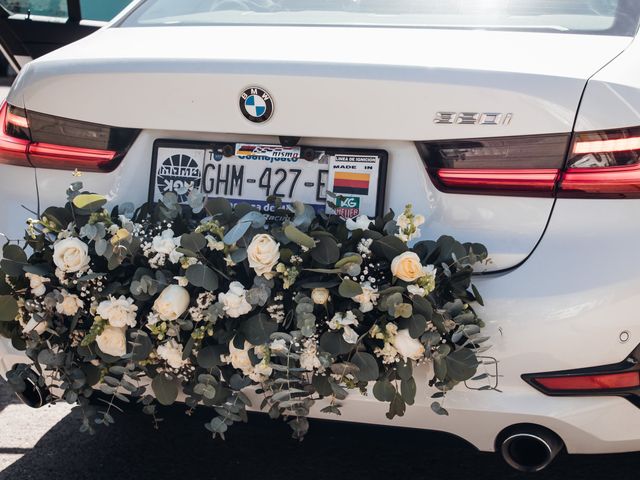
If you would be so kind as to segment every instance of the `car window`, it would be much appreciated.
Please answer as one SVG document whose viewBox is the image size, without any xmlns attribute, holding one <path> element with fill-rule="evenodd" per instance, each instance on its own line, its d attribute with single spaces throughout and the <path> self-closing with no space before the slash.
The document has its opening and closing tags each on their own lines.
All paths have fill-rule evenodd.
<svg viewBox="0 0 640 480">
<path fill-rule="evenodd" d="M 87 20 L 110 21 L 128 5 L 132 0 L 80 0 L 82 18 Z"/>
<path fill-rule="evenodd" d="M 440 28 L 466 28 L 609 34 L 614 35 L 634 35 L 637 30 L 640 11 L 640 0 L 147 0 L 124 20 L 122 26 L 252 24 L 257 25 L 340 25 L 363 26 L 394 26 Z"/>
<path fill-rule="evenodd" d="M 0 4 L 13 13 L 27 14 L 29 12 L 33 15 L 68 18 L 67 0 L 0 0 Z"/>
</svg>

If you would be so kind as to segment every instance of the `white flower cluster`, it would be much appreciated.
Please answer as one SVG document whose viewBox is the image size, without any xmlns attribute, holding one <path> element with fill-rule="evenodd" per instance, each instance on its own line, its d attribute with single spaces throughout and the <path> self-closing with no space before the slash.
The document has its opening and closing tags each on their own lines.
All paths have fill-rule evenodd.
<svg viewBox="0 0 640 480">
<path fill-rule="evenodd" d="M 164 266 L 167 260 L 173 264 L 178 264 L 185 255 L 178 251 L 180 245 L 180 238 L 175 236 L 174 231 L 170 228 L 163 231 L 161 234 L 154 237 L 151 242 L 144 243 L 142 247 L 144 255 L 149 259 L 149 264 L 151 268 L 160 268 Z"/>
<path fill-rule="evenodd" d="M 369 281 L 366 281 L 360 284 L 363 292 L 359 295 L 358 295 L 352 299 L 360 304 L 359 310 L 364 313 L 372 311 L 378 300 L 380 296 L 376 287 L 373 287 Z"/>
<path fill-rule="evenodd" d="M 271 376 L 273 370 L 270 366 L 270 352 L 268 347 L 264 346 L 254 346 L 245 340 L 243 349 L 236 348 L 233 339 L 229 344 L 229 356 L 221 355 L 221 361 L 225 363 L 230 364 L 235 368 L 240 370 L 247 376 L 257 383 L 263 382 Z M 250 353 L 253 350 L 254 355 L 262 360 L 257 365 L 253 365 L 251 360 Z"/>
<path fill-rule="evenodd" d="M 138 308 L 134 303 L 133 299 L 121 296 L 117 299 L 111 295 L 109 299 L 100 303 L 97 308 L 96 313 L 99 317 L 108 322 L 101 334 L 96 339 L 98 346 L 102 352 L 115 357 L 121 357 L 126 354 L 127 348 L 126 332 L 129 327 L 135 327 L 137 323 L 136 319 Z"/>
<path fill-rule="evenodd" d="M 417 215 L 413 214 L 412 205 L 407 205 L 403 213 L 396 219 L 396 223 L 399 229 L 399 233 L 395 235 L 406 243 L 407 243 L 421 236 L 421 231 L 419 227 L 425 223 L 425 217 L 422 215 Z"/>
<path fill-rule="evenodd" d="M 247 300 L 246 296 L 247 292 L 242 283 L 236 281 L 230 284 L 228 292 L 219 294 L 219 301 L 223 304 L 225 313 L 231 318 L 238 318 L 250 312 L 253 308 Z"/>
<path fill-rule="evenodd" d="M 358 340 L 358 334 L 351 326 L 358 326 L 359 324 L 357 317 L 351 310 L 345 313 L 337 312 L 327 324 L 331 330 L 342 330 L 343 332 L 342 336 L 345 341 L 350 344 L 356 344 Z"/>
<path fill-rule="evenodd" d="M 199 323 L 203 321 L 207 316 L 207 311 L 214 302 L 216 298 L 215 294 L 208 292 L 204 292 L 199 294 L 196 300 L 196 305 L 189 309 L 189 314 L 194 323 Z"/>
<path fill-rule="evenodd" d="M 414 360 L 421 360 L 425 354 L 425 347 L 419 340 L 411 337 L 408 329 L 399 330 L 396 324 L 390 322 L 385 325 L 384 330 L 376 325 L 372 327 L 369 333 L 371 337 L 384 341 L 383 348 L 377 347 L 374 352 L 378 357 L 382 358 L 383 363 L 390 364 L 397 362 L 401 359 L 405 361 L 409 359 Z"/>
</svg>

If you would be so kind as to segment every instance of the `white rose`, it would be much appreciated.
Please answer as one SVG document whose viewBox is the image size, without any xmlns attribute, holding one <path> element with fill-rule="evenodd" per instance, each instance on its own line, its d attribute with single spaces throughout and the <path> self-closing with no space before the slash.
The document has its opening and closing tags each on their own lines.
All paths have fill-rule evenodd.
<svg viewBox="0 0 640 480">
<path fill-rule="evenodd" d="M 153 306 L 153 310 L 159 315 L 162 320 L 168 321 L 172 321 L 176 320 L 185 313 L 189 306 L 190 302 L 190 296 L 188 291 L 184 288 L 178 285 L 170 285 L 164 289 L 156 300 Z"/>
<path fill-rule="evenodd" d="M 346 226 L 348 230 L 352 231 L 359 230 L 364 230 L 368 229 L 372 222 L 366 215 L 361 215 L 354 219 L 350 219 L 352 218 L 346 220 Z"/>
<path fill-rule="evenodd" d="M 126 332 L 126 328 L 122 328 L 110 326 L 107 326 L 101 334 L 96 339 L 97 344 L 101 351 L 106 354 L 115 357 L 121 357 L 125 355 L 127 350 Z"/>
<path fill-rule="evenodd" d="M 34 274 L 30 273 L 26 273 L 26 278 L 28 278 L 30 282 L 30 287 L 33 295 L 37 297 L 44 295 L 46 292 L 46 286 L 45 284 L 50 282 L 50 279 Z"/>
<path fill-rule="evenodd" d="M 88 266 L 90 262 L 90 258 L 88 252 L 88 246 L 79 239 L 74 237 L 65 239 L 60 241 L 54 245 L 53 260 L 55 264 L 62 272 L 69 273 L 74 273 L 84 271 Z"/>
<path fill-rule="evenodd" d="M 157 349 L 157 353 L 160 358 L 164 359 L 171 368 L 178 369 L 182 368 L 187 362 L 186 360 L 183 360 L 183 346 L 174 339 L 161 345 Z"/>
<path fill-rule="evenodd" d="M 254 237 L 247 249 L 247 253 L 250 267 L 254 269 L 257 275 L 264 275 L 270 273 L 278 262 L 280 257 L 280 244 L 275 241 L 269 234 L 259 234 Z"/>
<path fill-rule="evenodd" d="M 154 237 L 152 243 L 152 247 L 155 252 L 167 255 L 171 254 L 176 248 L 179 242 L 179 239 L 174 238 L 174 233 L 172 229 L 167 229 L 159 236 Z"/>
<path fill-rule="evenodd" d="M 419 340 L 411 337 L 407 328 L 403 330 L 399 330 L 391 342 L 398 352 L 405 360 L 408 359 L 419 360 L 425 355 L 425 347 Z"/>
<path fill-rule="evenodd" d="M 231 364 L 235 368 L 241 370 L 244 374 L 248 374 L 253 368 L 249 354 L 249 350 L 254 347 L 249 342 L 245 340 L 243 349 L 239 349 L 234 346 L 233 339 L 229 344 L 229 355 L 223 358 L 222 360 Z"/>
<path fill-rule="evenodd" d="M 413 252 L 409 251 L 395 257 L 392 262 L 391 267 L 392 274 L 396 277 L 406 282 L 413 282 L 424 276 L 424 268 L 418 255 Z"/>
<path fill-rule="evenodd" d="M 78 310 L 84 307 L 83 301 L 76 295 L 70 295 L 67 291 L 62 291 L 63 301 L 56 304 L 56 311 L 60 314 L 67 316 L 73 316 L 77 314 Z"/>
<path fill-rule="evenodd" d="M 318 305 L 325 305 L 329 301 L 330 293 L 328 289 L 324 288 L 314 288 L 311 293 L 311 297 L 314 303 Z"/>
<path fill-rule="evenodd" d="M 98 306 L 96 312 L 101 318 L 108 320 L 110 325 L 114 327 L 136 327 L 136 314 L 138 307 L 134 303 L 135 300 L 121 296 L 117 299 L 111 296 L 109 300 L 101 302 Z"/>
<path fill-rule="evenodd" d="M 237 318 L 248 313 L 252 310 L 252 306 L 246 301 L 246 292 L 243 286 L 240 282 L 231 282 L 228 293 L 221 293 L 219 296 L 219 300 L 224 306 L 224 310 L 229 317 L 233 318 Z"/>
</svg>

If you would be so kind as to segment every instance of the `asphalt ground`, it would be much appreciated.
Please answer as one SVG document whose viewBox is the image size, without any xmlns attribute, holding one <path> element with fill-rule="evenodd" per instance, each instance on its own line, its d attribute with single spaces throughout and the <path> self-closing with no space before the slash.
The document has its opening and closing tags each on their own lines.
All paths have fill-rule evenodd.
<svg viewBox="0 0 640 480">
<path fill-rule="evenodd" d="M 503 480 L 534 478 L 542 480 L 579 479 L 638 480 L 640 468 L 640 454 L 629 454 L 598 456 L 562 456 L 545 472 L 534 475 L 523 475 L 510 469 L 495 455 L 477 451 L 464 442 L 445 434 L 406 429 L 398 429 L 325 421 L 312 421 L 309 434 L 302 443 L 291 439 L 289 427 L 282 422 L 269 420 L 266 416 L 253 415 L 248 424 L 235 425 L 228 433 L 226 441 L 213 440 L 203 425 L 213 415 L 204 408 L 188 418 L 180 406 L 162 411 L 163 422 L 159 430 L 154 429 L 149 417 L 137 412 L 118 414 L 114 426 L 100 428 L 95 436 L 79 433 L 80 420 L 68 405 L 57 405 L 34 410 L 18 403 L 6 384 L 0 380 L 0 480 L 102 480 L 135 479 L 172 480 L 284 479 L 335 480 L 421 479 L 438 480 Z"/>
</svg>

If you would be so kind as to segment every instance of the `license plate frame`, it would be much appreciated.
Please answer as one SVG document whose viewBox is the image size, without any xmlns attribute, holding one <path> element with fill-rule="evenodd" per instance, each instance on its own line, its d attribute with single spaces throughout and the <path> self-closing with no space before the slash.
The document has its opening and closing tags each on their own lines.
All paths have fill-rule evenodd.
<svg viewBox="0 0 640 480">
<path fill-rule="evenodd" d="M 385 204 L 388 161 L 388 152 L 380 149 L 329 147 L 321 147 L 306 145 L 295 146 L 301 151 L 300 155 L 311 151 L 328 156 L 329 160 L 327 180 L 327 190 L 330 182 L 335 183 L 336 172 L 341 168 L 352 168 L 356 169 L 369 168 L 373 166 L 375 160 L 374 179 L 378 185 L 369 185 L 368 195 L 364 196 L 367 201 L 366 208 L 360 208 L 359 201 L 357 210 L 371 217 L 383 215 Z M 184 167 L 186 174 L 190 174 L 192 180 L 197 178 L 196 168 L 200 169 L 198 189 L 202 190 L 205 182 L 205 166 L 208 162 L 213 164 L 213 156 L 208 161 L 205 157 L 209 151 L 212 156 L 215 152 L 220 152 L 231 147 L 235 149 L 234 154 L 228 162 L 238 162 L 243 159 L 235 154 L 240 145 L 256 145 L 254 146 L 287 148 L 280 145 L 245 142 L 198 141 L 184 140 L 158 139 L 153 143 L 152 160 L 148 196 L 150 202 L 158 200 L 162 194 L 159 183 L 166 183 L 165 176 L 160 179 L 159 160 L 160 152 L 167 150 L 181 150 L 190 151 L 195 155 L 191 158 L 196 164 L 190 163 Z M 355 201 L 352 199 L 362 199 L 363 195 L 336 193 L 342 201 Z M 334 212 L 330 208 L 326 208 L 327 213 L 338 213 L 345 217 L 354 216 L 355 209 L 346 210 L 341 208 L 339 212 Z M 237 198 L 232 200 L 232 203 L 251 202 L 257 199 Z M 314 161 L 314 169 L 321 170 L 320 161 L 317 157 Z M 299 166 L 304 167 L 309 161 L 303 158 L 299 158 Z M 315 204 L 315 209 L 322 209 L 323 203 Z M 210 194 L 208 198 L 214 198 L 221 195 Z M 266 198 L 258 203 L 266 204 Z M 199 156 L 197 152 L 202 152 L 202 161 Z M 340 171 L 339 176 L 349 173 Z M 180 199 L 181 203 L 185 201 L 184 197 Z M 373 195 L 376 201 L 370 200 Z M 163 166 L 168 159 L 163 160 Z M 367 164 L 363 167 L 360 162 Z M 255 166 L 256 170 L 261 167 Z"/>
</svg>

